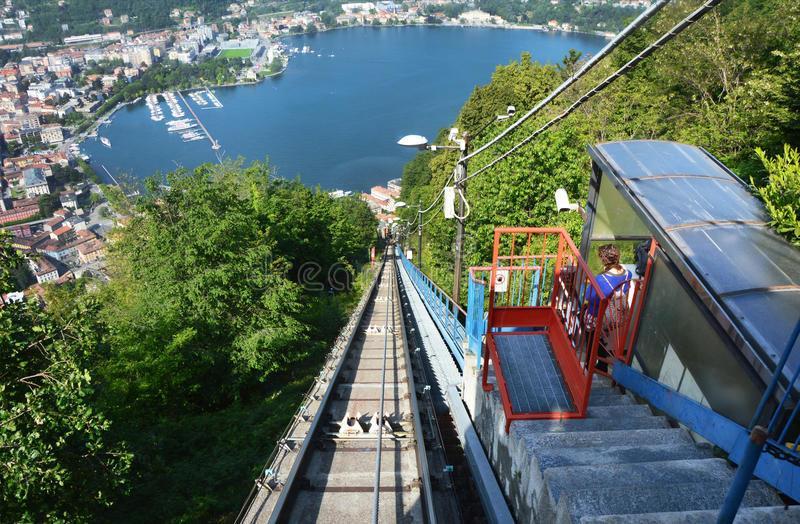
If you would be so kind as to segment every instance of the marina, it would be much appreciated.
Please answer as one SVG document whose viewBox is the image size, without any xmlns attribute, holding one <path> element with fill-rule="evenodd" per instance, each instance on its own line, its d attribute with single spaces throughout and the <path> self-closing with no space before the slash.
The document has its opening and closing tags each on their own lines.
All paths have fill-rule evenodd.
<svg viewBox="0 0 800 524">
<path fill-rule="evenodd" d="M 188 94 L 189 99 L 202 109 L 219 109 L 224 108 L 222 104 L 212 91 L 205 87 L 203 90 L 197 91 L 193 91 Z"/>
<path fill-rule="evenodd" d="M 176 92 L 181 99 L 188 110 L 194 118 L 197 124 L 202 130 L 212 145 L 212 150 L 219 150 L 221 146 L 218 141 L 215 140 L 196 114 L 186 101 L 182 94 L 180 92 Z"/>
</svg>

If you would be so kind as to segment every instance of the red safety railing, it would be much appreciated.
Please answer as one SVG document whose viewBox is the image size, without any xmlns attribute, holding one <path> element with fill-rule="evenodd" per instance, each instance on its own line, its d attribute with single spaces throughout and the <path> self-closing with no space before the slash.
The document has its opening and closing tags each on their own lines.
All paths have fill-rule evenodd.
<svg viewBox="0 0 800 524">
<path fill-rule="evenodd" d="M 488 349 L 484 353 L 483 386 L 486 391 L 492 391 L 492 385 L 488 383 L 488 363 L 492 360 L 506 418 L 506 431 L 513 420 L 584 417 L 588 406 L 592 378 L 596 365 L 601 330 L 597 329 L 598 320 L 604 317 L 607 302 L 595 278 L 569 236 L 562 228 L 497 228 L 495 232 L 490 286 L 486 344 Z M 513 411 L 505 381 L 503 364 L 499 357 L 495 341 L 495 334 L 513 329 L 537 331 L 546 334 L 574 405 L 574 411 L 522 413 Z M 517 300 L 520 296 L 533 298 L 528 300 Z"/>
</svg>

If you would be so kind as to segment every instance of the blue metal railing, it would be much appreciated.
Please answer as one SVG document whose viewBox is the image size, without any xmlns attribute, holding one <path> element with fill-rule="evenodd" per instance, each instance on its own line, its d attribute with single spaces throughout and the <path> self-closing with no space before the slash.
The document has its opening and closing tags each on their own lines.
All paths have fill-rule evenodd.
<svg viewBox="0 0 800 524">
<path fill-rule="evenodd" d="M 460 369 L 464 370 L 464 352 L 467 345 L 466 312 L 457 304 L 440 288 L 428 277 L 406 258 L 402 250 L 398 246 L 397 254 L 414 285 L 421 296 L 425 305 L 443 336 L 453 357 Z"/>
<path fill-rule="evenodd" d="M 800 407 L 800 403 L 795 394 L 795 387 L 800 376 L 800 365 L 795 371 L 785 390 L 783 397 L 772 415 L 766 428 L 759 425 L 764 417 L 783 376 L 784 368 L 800 335 L 800 321 L 798 321 L 789 339 L 773 375 L 773 379 L 763 395 L 749 426 L 750 433 L 743 456 L 718 518 L 718 524 L 725 524 L 733 522 L 748 486 L 764 451 L 779 459 L 785 460 L 800 469 L 800 454 L 797 449 L 800 442 L 800 431 L 795 423 Z M 795 405 L 788 417 L 783 409 L 793 402 Z M 796 433 L 793 442 L 789 432 Z"/>
<path fill-rule="evenodd" d="M 487 326 L 486 301 L 485 289 L 486 285 L 486 281 L 477 274 L 478 270 L 484 273 L 488 272 L 492 268 L 470 268 L 468 282 L 468 297 L 466 325 L 466 329 L 468 336 L 468 345 L 469 349 L 477 358 L 478 367 L 482 360 L 482 349 Z"/>
</svg>

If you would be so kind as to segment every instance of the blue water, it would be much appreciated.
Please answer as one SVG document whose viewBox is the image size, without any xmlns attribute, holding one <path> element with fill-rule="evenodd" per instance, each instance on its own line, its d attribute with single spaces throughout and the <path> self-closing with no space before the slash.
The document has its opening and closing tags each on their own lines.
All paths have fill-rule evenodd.
<svg viewBox="0 0 800 524">
<path fill-rule="evenodd" d="M 257 85 L 214 89 L 225 108 L 202 110 L 186 98 L 213 136 L 221 143 L 224 157 L 262 160 L 268 157 L 280 177 L 300 177 L 305 184 L 360 191 L 400 175 L 403 166 L 415 153 L 394 144 L 404 134 L 419 133 L 431 138 L 451 123 L 475 86 L 488 83 L 496 66 L 518 58 L 527 50 L 538 61 L 556 63 L 572 48 L 593 54 L 605 43 L 602 38 L 585 35 L 482 28 L 450 28 L 410 27 L 402 28 L 356 28 L 295 37 L 285 40 L 290 47 L 311 46 L 315 53 L 294 56 L 285 74 Z M 99 135 L 110 138 L 113 149 L 104 148 L 95 138 L 83 143 L 99 172 L 102 164 L 115 176 L 122 173 L 142 178 L 155 173 L 217 160 L 207 140 L 183 143 L 179 136 L 167 133 L 165 123 L 172 118 L 163 102 L 165 121 L 152 123 L 144 101 L 116 112 L 110 125 L 100 127 Z"/>
</svg>

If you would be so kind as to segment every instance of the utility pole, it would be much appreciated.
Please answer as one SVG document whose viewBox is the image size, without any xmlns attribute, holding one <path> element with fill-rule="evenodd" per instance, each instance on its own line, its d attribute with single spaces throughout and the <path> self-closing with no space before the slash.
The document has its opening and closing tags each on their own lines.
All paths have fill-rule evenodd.
<svg viewBox="0 0 800 524">
<path fill-rule="evenodd" d="M 460 292 L 461 270 L 463 254 L 465 201 L 467 170 L 467 162 L 465 158 L 468 154 L 469 135 L 465 132 L 462 140 L 460 144 L 461 156 L 456 167 L 454 188 L 456 194 L 459 199 L 456 229 L 455 246 L 454 276 L 452 298 L 456 304 L 460 304 Z"/>
<path fill-rule="evenodd" d="M 418 251 L 417 249 L 418 257 L 418 267 L 421 272 L 423 265 L 422 260 L 422 219 L 423 221 L 422 212 L 422 202 L 420 198 L 418 208 L 418 215 L 417 219 L 418 225 Z"/>
</svg>

